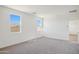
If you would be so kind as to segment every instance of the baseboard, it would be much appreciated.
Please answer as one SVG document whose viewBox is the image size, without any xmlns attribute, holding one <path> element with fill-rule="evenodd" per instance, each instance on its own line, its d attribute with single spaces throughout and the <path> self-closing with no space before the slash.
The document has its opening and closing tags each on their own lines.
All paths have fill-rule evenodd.
<svg viewBox="0 0 79 59">
<path fill-rule="evenodd" d="M 22 43 L 26 42 L 30 40 L 34 40 L 33 39 L 44 37 L 43 36 L 40 36 L 36 37 L 32 37 L 27 40 L 21 41 L 22 42 L 17 42 L 12 44 L 6 45 L 2 47 L 0 47 L 0 50 L 13 46 L 15 46 Z M 27 38 L 26 37 L 26 39 L 27 39 Z"/>
<path fill-rule="evenodd" d="M 63 35 L 53 34 L 46 34 L 45 37 L 53 38 L 63 40 L 68 40 L 68 37 Z"/>
</svg>

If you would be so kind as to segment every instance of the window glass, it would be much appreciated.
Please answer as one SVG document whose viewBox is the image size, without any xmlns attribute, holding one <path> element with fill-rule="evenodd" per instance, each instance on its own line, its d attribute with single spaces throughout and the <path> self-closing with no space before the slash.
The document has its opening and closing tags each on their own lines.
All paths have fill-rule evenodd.
<svg viewBox="0 0 79 59">
<path fill-rule="evenodd" d="M 11 14 L 10 16 L 11 24 L 11 32 L 20 32 L 20 16 Z"/>
</svg>

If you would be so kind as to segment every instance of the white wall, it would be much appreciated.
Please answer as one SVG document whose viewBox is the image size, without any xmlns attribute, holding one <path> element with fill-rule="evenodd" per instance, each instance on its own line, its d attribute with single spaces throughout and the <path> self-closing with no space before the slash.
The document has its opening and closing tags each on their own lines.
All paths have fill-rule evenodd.
<svg viewBox="0 0 79 59">
<path fill-rule="evenodd" d="M 45 36 L 58 39 L 69 40 L 69 35 L 70 31 L 78 32 L 79 34 L 79 25 L 78 27 L 79 23 L 79 20 L 76 19 L 79 19 L 79 13 L 66 13 L 68 14 L 62 13 L 62 14 L 56 15 L 52 14 L 52 16 L 47 16 L 44 21 L 44 34 Z M 70 24 L 75 23 L 73 25 L 69 25 L 70 22 Z M 75 29 L 74 27 L 75 25 Z"/>
<path fill-rule="evenodd" d="M 66 16 L 64 15 L 53 15 L 50 17 L 45 18 L 44 22 L 45 20 L 44 25 L 45 25 L 44 32 L 45 30 L 44 34 L 45 36 L 58 39 L 68 40 L 68 20 Z"/>
<path fill-rule="evenodd" d="M 35 20 L 36 16 L 30 15 L 32 14 L 25 13 L 15 10 L 7 8 L 0 6 L 0 48 L 12 45 L 18 43 L 26 41 L 32 39 L 39 37 L 41 37 L 40 33 L 38 33 L 36 29 L 37 29 L 36 25 L 36 21 Z M 16 33 L 10 32 L 10 14 L 12 14 L 19 15 L 21 18 L 22 23 L 21 28 L 22 26 L 22 32 L 18 33 Z"/>
</svg>

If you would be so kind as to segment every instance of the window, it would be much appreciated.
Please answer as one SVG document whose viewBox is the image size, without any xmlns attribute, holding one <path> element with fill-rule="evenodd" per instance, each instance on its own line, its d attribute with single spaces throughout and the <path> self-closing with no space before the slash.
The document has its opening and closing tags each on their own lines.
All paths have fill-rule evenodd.
<svg viewBox="0 0 79 59">
<path fill-rule="evenodd" d="M 38 19 L 36 20 L 37 26 L 37 31 L 40 31 L 38 32 L 43 31 L 43 19 Z"/>
<path fill-rule="evenodd" d="M 10 16 L 11 26 L 11 32 L 20 32 L 20 26 L 21 28 L 20 24 L 21 26 L 20 22 L 21 24 L 20 20 L 20 16 L 11 14 Z"/>
</svg>

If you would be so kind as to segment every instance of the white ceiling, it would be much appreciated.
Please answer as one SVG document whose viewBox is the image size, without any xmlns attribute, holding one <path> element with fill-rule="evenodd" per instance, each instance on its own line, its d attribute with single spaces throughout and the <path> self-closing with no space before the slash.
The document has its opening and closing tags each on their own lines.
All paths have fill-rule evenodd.
<svg viewBox="0 0 79 59">
<path fill-rule="evenodd" d="M 18 10 L 25 12 L 32 13 L 36 13 L 36 15 L 40 16 L 44 16 L 48 15 L 46 16 L 50 15 L 48 16 L 55 15 L 64 14 L 68 14 L 70 12 L 68 11 L 75 10 L 76 8 L 78 14 L 79 9 L 79 6 L 77 5 L 7 5 L 6 7 L 12 8 Z"/>
</svg>

